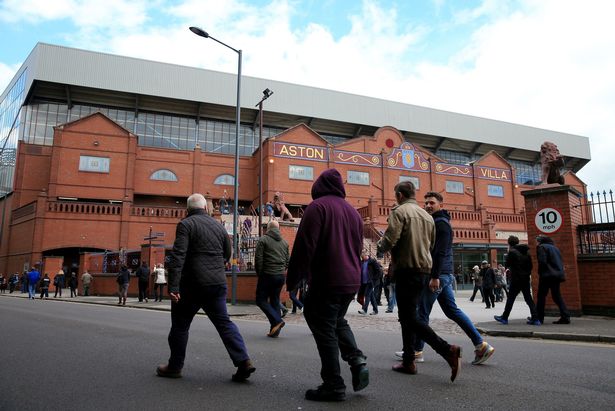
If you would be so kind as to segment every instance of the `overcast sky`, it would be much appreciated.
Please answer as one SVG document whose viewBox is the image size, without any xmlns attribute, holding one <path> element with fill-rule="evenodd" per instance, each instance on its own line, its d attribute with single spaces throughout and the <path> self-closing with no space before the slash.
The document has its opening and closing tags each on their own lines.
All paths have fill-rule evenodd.
<svg viewBox="0 0 615 411">
<path fill-rule="evenodd" d="M 222 41 L 244 51 L 243 71 L 245 75 L 332 89 L 581 135 L 589 137 L 592 160 L 579 174 L 592 190 L 615 189 L 615 175 L 612 158 L 615 154 L 615 24 L 615 0 L 480 0 L 458 1 L 436 0 L 273 0 L 176 0 L 1 0 L 0 8 L 0 89 L 3 90 L 37 41 L 236 73 L 236 55 L 223 47 L 207 44 L 186 29 L 192 25 L 200 26 Z"/>
</svg>

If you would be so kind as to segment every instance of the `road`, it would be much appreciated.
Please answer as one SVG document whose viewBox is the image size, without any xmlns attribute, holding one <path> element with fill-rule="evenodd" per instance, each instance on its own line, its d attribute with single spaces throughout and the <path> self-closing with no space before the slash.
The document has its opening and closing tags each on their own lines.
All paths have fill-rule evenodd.
<svg viewBox="0 0 615 411">
<path fill-rule="evenodd" d="M 3 354 L 0 364 L 0 410 L 193 410 L 230 410 L 397 409 L 541 409 L 582 409 L 605 410 L 615 408 L 615 346 L 595 344 L 498 338 L 490 338 L 489 342 L 496 347 L 496 353 L 486 365 L 471 367 L 472 347 L 466 336 L 458 334 L 442 335 L 451 342 L 462 345 L 465 353 L 462 371 L 454 384 L 449 381 L 449 367 L 432 350 L 426 351 L 426 362 L 419 365 L 419 375 L 409 376 L 392 372 L 393 352 L 399 349 L 401 338 L 398 330 L 359 326 L 362 317 L 352 316 L 359 345 L 368 357 L 371 385 L 363 391 L 354 394 L 349 388 L 346 402 L 339 404 L 310 403 L 302 398 L 306 389 L 315 387 L 319 382 L 319 363 L 314 343 L 307 327 L 300 319 L 287 324 L 278 340 L 265 337 L 268 327 L 265 321 L 236 319 L 257 369 L 252 378 L 243 385 L 229 381 L 234 369 L 213 327 L 205 316 L 198 316 L 193 325 L 182 379 L 172 380 L 155 377 L 155 366 L 168 358 L 167 336 L 170 320 L 169 312 L 16 298 L 0 298 L 0 350 Z M 350 372 L 344 367 L 344 377 L 350 386 Z"/>
</svg>

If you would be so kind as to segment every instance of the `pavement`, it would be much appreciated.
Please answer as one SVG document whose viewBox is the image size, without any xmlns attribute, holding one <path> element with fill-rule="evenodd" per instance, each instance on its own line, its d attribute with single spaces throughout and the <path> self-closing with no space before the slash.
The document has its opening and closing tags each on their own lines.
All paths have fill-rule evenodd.
<svg viewBox="0 0 615 411">
<path fill-rule="evenodd" d="M 495 309 L 485 309 L 478 295 L 474 302 L 469 302 L 470 290 L 459 290 L 456 294 L 457 304 L 473 321 L 479 331 L 485 335 L 503 337 L 544 339 L 615 344 L 615 318 L 609 317 L 592 316 L 572 317 L 571 324 L 561 325 L 552 324 L 558 317 L 546 317 L 543 326 L 526 325 L 526 319 L 529 312 L 521 296 L 516 300 L 507 325 L 500 324 L 493 319 L 493 315 L 501 315 L 505 303 L 497 303 Z M 354 329 L 378 329 L 384 331 L 400 331 L 396 313 L 384 313 L 386 307 L 380 307 L 379 315 L 359 315 L 360 306 L 356 301 L 351 304 L 346 317 Z M 118 298 L 113 296 L 84 296 L 70 297 L 70 290 L 64 290 L 63 297 L 54 298 L 51 292 L 49 300 L 67 302 L 117 306 Z M 230 316 L 253 320 L 267 321 L 265 316 L 255 304 L 226 304 Z M 454 323 L 446 318 L 439 306 L 435 305 L 431 315 L 430 324 L 435 331 L 457 334 L 463 334 L 462 330 Z M 170 299 L 155 303 L 152 298 L 147 302 L 139 302 L 136 297 L 128 297 L 126 304 L 128 308 L 170 311 L 171 306 Z M 299 311 L 298 315 L 288 314 L 284 320 L 288 323 L 304 323 L 303 317 Z M 16 291 L 10 295 L 8 291 L 0 294 L 0 298 L 28 298 L 28 294 Z"/>
</svg>

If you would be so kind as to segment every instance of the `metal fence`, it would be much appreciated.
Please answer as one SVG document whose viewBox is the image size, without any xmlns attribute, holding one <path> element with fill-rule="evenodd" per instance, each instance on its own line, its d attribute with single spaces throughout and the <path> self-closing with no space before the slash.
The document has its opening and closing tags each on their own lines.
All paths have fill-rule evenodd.
<svg viewBox="0 0 615 411">
<path fill-rule="evenodd" d="M 615 201 L 613 197 L 613 191 L 606 192 L 604 189 L 602 192 L 590 193 L 577 207 L 581 209 L 582 220 L 583 224 L 579 225 L 577 229 L 579 244 L 579 250 L 581 255 L 603 256 L 611 255 L 615 255 Z"/>
</svg>

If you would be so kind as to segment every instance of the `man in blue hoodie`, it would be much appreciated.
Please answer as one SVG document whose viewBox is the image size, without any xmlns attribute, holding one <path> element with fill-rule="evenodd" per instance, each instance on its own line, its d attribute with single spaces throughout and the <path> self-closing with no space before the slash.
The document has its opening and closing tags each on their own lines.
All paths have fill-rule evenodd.
<svg viewBox="0 0 615 411">
<path fill-rule="evenodd" d="M 34 300 L 36 295 L 36 287 L 38 282 L 40 278 L 40 274 L 36 267 L 32 267 L 28 273 L 28 286 L 29 298 Z"/>
<path fill-rule="evenodd" d="M 287 276 L 287 289 L 293 290 L 302 279 L 307 279 L 308 288 L 304 303 L 304 317 L 313 334 L 321 360 L 321 376 L 323 383 L 319 387 L 306 391 L 305 398 L 314 401 L 341 401 L 345 399 L 345 385 L 340 373 L 339 354 L 351 367 L 353 391 L 359 391 L 369 385 L 369 372 L 366 365 L 366 358 L 357 346 L 353 333 L 345 318 L 348 307 L 360 286 L 361 278 L 360 257 L 362 249 L 363 229 L 363 222 L 357 211 L 344 199 L 346 195 L 341 174 L 335 169 L 329 169 L 324 171 L 314 183 L 311 192 L 313 200 L 306 209 L 297 232 L 289 264 Z"/>
</svg>

